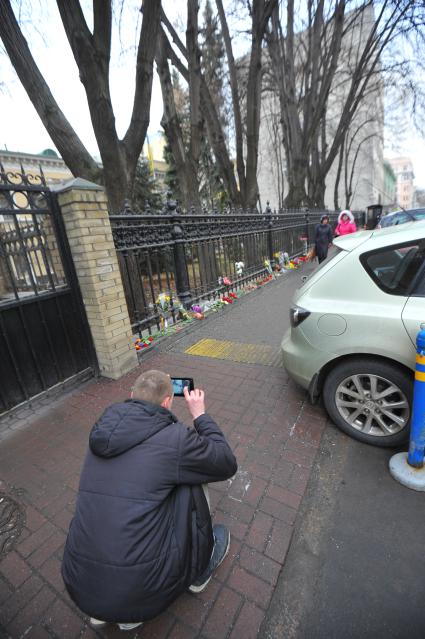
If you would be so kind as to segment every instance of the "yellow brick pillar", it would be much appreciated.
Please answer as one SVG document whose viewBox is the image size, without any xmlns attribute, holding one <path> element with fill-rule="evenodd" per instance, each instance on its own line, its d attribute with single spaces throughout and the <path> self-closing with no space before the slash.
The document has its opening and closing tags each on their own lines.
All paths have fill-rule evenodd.
<svg viewBox="0 0 425 639">
<path fill-rule="evenodd" d="M 109 378 L 117 379 L 138 365 L 137 354 L 133 346 L 132 332 L 107 209 L 107 201 L 103 188 L 80 178 L 75 178 L 56 190 L 76 271 L 99 364 L 100 374 Z"/>
</svg>

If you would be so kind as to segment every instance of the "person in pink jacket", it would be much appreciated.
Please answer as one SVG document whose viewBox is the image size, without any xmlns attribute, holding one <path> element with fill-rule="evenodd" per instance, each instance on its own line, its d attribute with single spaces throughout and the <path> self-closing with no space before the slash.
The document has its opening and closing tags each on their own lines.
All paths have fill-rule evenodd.
<svg viewBox="0 0 425 639">
<path fill-rule="evenodd" d="M 352 215 L 351 211 L 347 210 L 342 210 L 338 217 L 338 223 L 336 227 L 334 232 L 335 236 L 341 236 L 352 233 L 356 232 L 357 230 L 353 215 Z"/>
</svg>

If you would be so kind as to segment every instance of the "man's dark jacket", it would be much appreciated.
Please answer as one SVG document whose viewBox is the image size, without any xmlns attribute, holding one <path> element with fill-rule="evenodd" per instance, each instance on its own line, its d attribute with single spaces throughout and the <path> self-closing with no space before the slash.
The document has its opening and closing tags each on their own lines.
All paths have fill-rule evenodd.
<svg viewBox="0 0 425 639">
<path fill-rule="evenodd" d="M 82 471 L 75 515 L 71 523 L 63 558 L 62 575 L 69 594 L 81 610 L 93 617 L 106 621 L 127 623 L 148 620 L 161 612 L 203 572 L 209 561 L 213 545 L 212 525 L 207 502 L 201 484 L 225 480 L 235 474 L 237 467 L 235 458 L 221 431 L 209 415 L 205 414 L 196 419 L 193 428 L 184 427 L 167 409 L 144 401 L 130 400 L 110 406 L 91 430 L 88 453 Z"/>
</svg>

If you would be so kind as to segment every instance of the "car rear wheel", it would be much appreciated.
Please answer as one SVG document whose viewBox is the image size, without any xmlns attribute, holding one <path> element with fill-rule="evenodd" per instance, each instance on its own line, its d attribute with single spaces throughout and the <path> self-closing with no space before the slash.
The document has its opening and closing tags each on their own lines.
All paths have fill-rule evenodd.
<svg viewBox="0 0 425 639">
<path fill-rule="evenodd" d="M 333 422 L 344 432 L 357 440 L 370 444 L 383 447 L 397 446 L 407 440 L 409 434 L 413 380 L 394 365 L 386 362 L 358 358 L 340 363 L 327 375 L 323 389 L 323 398 L 326 409 Z"/>
</svg>

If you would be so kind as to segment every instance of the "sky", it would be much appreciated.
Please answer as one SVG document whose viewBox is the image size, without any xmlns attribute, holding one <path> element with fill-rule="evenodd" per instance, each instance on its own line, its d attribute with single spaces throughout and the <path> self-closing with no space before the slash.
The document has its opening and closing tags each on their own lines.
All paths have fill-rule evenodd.
<svg viewBox="0 0 425 639">
<path fill-rule="evenodd" d="M 37 21 L 30 20 L 24 9 L 23 30 L 39 68 L 60 107 L 91 154 L 98 156 L 97 144 L 92 129 L 85 93 L 63 28 L 55 0 L 46 0 L 37 4 Z M 0 148 L 19 152 L 38 153 L 47 148 L 55 148 L 5 54 L 0 56 L 1 79 L 3 86 L 0 95 Z M 113 63 L 111 67 L 111 91 L 119 137 L 123 136 L 129 123 L 132 109 L 134 89 L 136 31 L 135 26 L 141 19 L 136 3 L 128 2 L 121 20 L 121 41 L 117 36 L 118 28 L 114 29 L 113 52 Z M 412 130 L 396 151 L 385 148 L 385 156 L 389 158 L 405 154 L 413 160 L 416 186 L 425 188 L 425 141 Z M 155 72 L 154 77 L 148 135 L 152 137 L 161 130 L 162 102 L 159 81 Z M 163 0 L 164 9 L 172 21 L 184 19 L 184 3 L 173 0 Z"/>
</svg>

